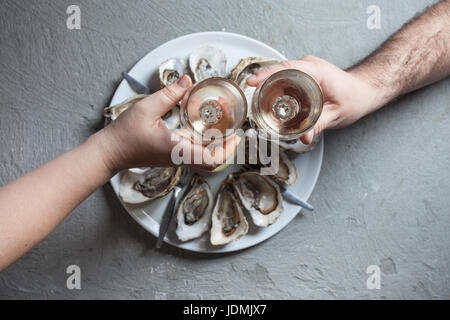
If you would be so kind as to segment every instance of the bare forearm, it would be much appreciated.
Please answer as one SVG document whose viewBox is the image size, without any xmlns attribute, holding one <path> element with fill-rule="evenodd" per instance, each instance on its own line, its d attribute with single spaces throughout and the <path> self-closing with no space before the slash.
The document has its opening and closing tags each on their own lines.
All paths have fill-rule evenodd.
<svg viewBox="0 0 450 320">
<path fill-rule="evenodd" d="M 78 147 L 66 153 L 7 185 L 0 188 L 0 270 L 4 269 L 49 234 L 74 208 L 111 177 L 113 173 L 105 166 L 101 152 L 97 146 L 96 140 L 98 135 L 93 137 Z"/>
<path fill-rule="evenodd" d="M 409 23 L 389 39 L 374 53 L 360 63 L 349 70 L 351 74 L 363 79 L 375 87 L 379 93 L 379 97 L 374 109 L 378 108 L 398 96 L 422 87 L 446 77 L 450 74 L 450 0 L 446 0 L 429 9 L 420 16 Z"/>
<path fill-rule="evenodd" d="M 170 163 L 172 147 L 171 142 L 172 132 L 168 130 L 161 118 L 181 100 L 192 84 L 190 78 L 185 75 L 171 85 L 139 101 L 122 113 L 112 124 L 98 132 L 81 145 L 11 183 L 0 188 L 0 271 L 4 269 L 50 233 L 71 211 L 94 191 L 105 183 L 118 171 L 129 168 L 158 166 Z M 200 152 L 206 152 L 203 147 Z"/>
</svg>

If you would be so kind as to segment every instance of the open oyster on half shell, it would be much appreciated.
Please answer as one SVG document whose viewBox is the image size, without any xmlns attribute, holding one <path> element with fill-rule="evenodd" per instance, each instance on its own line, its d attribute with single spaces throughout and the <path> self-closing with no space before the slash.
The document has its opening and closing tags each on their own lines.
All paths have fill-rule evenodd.
<svg viewBox="0 0 450 320">
<path fill-rule="evenodd" d="M 114 106 L 108 107 L 104 109 L 104 117 L 113 121 L 117 119 L 121 114 L 136 103 L 144 98 L 149 96 L 144 94 L 140 94 L 131 97 L 119 104 Z M 162 118 L 166 125 L 169 130 L 173 130 L 179 127 L 180 123 L 180 116 L 179 118 L 180 111 L 179 107 L 175 105 L 175 107 L 168 111 Z"/>
<path fill-rule="evenodd" d="M 189 67 L 193 76 L 195 82 L 199 82 L 205 79 L 212 77 L 225 77 L 226 73 L 226 69 L 227 61 L 225 53 L 220 49 L 207 45 L 198 48 L 192 52 L 189 58 Z"/>
<path fill-rule="evenodd" d="M 203 178 L 195 174 L 178 206 L 176 213 L 176 222 L 177 224 L 176 233 L 180 241 L 187 241 L 198 238 L 203 235 L 203 233 L 209 229 L 211 222 L 211 215 L 214 202 L 214 198 L 209 185 Z"/>
<path fill-rule="evenodd" d="M 256 87 L 252 87 L 247 84 L 247 79 L 254 74 L 259 71 L 272 65 L 276 64 L 280 62 L 279 60 L 275 59 L 260 57 L 249 57 L 247 58 L 241 59 L 231 72 L 230 79 L 236 82 L 242 90 L 247 98 L 248 112 L 248 116 L 252 115 L 251 114 L 251 107 L 252 103 L 253 95 L 256 90 Z"/>
<path fill-rule="evenodd" d="M 136 102 L 148 96 L 148 95 L 143 94 L 139 94 L 131 97 L 126 100 L 120 104 L 105 108 L 104 111 L 104 117 L 113 121 L 117 119 L 119 116 L 121 114 L 129 108 L 133 106 Z"/>
<path fill-rule="evenodd" d="M 231 174 L 228 179 L 233 188 L 235 193 L 239 199 L 241 204 L 251 216 L 254 224 L 260 227 L 266 227 L 274 223 L 284 210 L 283 205 L 283 200 L 281 192 L 278 185 L 268 177 L 261 175 L 257 172 L 243 172 L 239 173 Z"/>
<path fill-rule="evenodd" d="M 184 75 L 188 73 L 187 65 L 185 61 L 181 59 L 176 58 L 172 58 L 162 63 L 159 67 L 159 77 L 161 89 L 162 88 L 169 86 L 175 82 Z"/>
<path fill-rule="evenodd" d="M 183 168 L 181 167 L 171 167 L 165 168 L 153 167 L 155 168 L 141 169 L 141 173 L 137 170 L 126 170 L 121 173 L 119 188 L 119 196 L 125 203 L 134 204 L 138 204 L 157 199 L 169 193 L 175 186 L 178 182 L 181 176 Z"/>
<path fill-rule="evenodd" d="M 277 182 L 286 185 L 294 185 L 297 181 L 299 176 L 297 167 L 289 157 L 288 154 L 278 147 L 278 144 L 274 143 L 273 144 L 268 141 L 266 143 L 267 152 L 261 152 L 257 147 L 261 147 L 261 139 L 264 139 L 258 136 L 256 131 L 249 131 L 247 133 L 245 143 L 245 168 L 253 170 L 258 169 L 276 167 L 271 163 L 273 155 L 274 157 L 275 155 L 270 148 L 274 147 L 278 148 L 278 169 L 275 174 L 272 170 L 268 170 L 267 174 Z M 266 153 L 268 154 L 262 160 L 261 157 Z M 256 153 L 251 158 L 250 152 Z M 251 149 L 250 145 L 254 146 Z"/>
<path fill-rule="evenodd" d="M 224 245 L 239 239 L 248 232 L 248 223 L 245 217 L 241 206 L 233 191 L 232 187 L 227 179 L 222 184 L 217 194 L 212 216 L 212 226 L 210 232 L 210 240 L 212 245 Z"/>
<path fill-rule="evenodd" d="M 320 134 L 315 136 L 310 144 L 308 145 L 303 144 L 300 140 L 300 139 L 288 141 L 281 141 L 281 140 L 278 142 L 281 148 L 285 150 L 289 150 L 300 154 L 308 152 L 313 150 L 321 139 L 323 135 L 323 133 Z"/>
<path fill-rule="evenodd" d="M 280 150 L 279 153 L 279 168 L 276 174 L 271 176 L 274 180 L 280 183 L 287 185 L 292 185 L 296 183 L 298 179 L 298 170 L 294 163 L 290 159 L 286 153 Z"/>
</svg>

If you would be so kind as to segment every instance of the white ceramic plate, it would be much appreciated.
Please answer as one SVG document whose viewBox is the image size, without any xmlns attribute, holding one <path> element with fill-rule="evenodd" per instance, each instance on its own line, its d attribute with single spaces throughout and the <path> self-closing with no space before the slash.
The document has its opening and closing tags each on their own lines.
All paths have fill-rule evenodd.
<svg viewBox="0 0 450 320">
<path fill-rule="evenodd" d="M 167 59 L 174 57 L 187 58 L 194 49 L 207 44 L 223 49 L 227 56 L 227 62 L 228 73 L 234 67 L 241 58 L 255 56 L 274 58 L 285 60 L 284 56 L 274 49 L 256 40 L 241 35 L 222 32 L 207 32 L 187 35 L 168 42 L 155 49 L 139 61 L 128 73 L 143 83 L 149 83 L 151 90 L 159 89 L 159 82 L 157 74 L 158 66 Z M 165 242 L 180 248 L 192 251 L 214 253 L 238 251 L 256 245 L 276 234 L 288 224 L 300 211 L 300 207 L 284 202 L 284 211 L 276 223 L 266 228 L 258 228 L 252 225 L 249 217 L 249 232 L 239 240 L 225 246 L 217 247 L 210 245 L 208 232 L 202 238 L 184 243 L 180 242 L 177 238 L 174 231 L 175 227 L 173 222 L 166 236 Z M 290 155 L 299 170 L 299 179 L 296 185 L 290 187 L 291 190 L 305 200 L 309 198 L 315 186 L 321 167 L 323 152 L 323 139 L 312 152 L 301 155 Z M 169 197 L 165 197 L 143 205 L 130 205 L 122 203 L 130 215 L 145 229 L 157 237 L 159 233 L 160 222 Z M 219 173 L 201 173 L 207 180 L 215 193 L 221 183 L 230 172 L 237 170 L 237 165 Z M 110 105 L 118 104 L 135 94 L 126 82 L 122 80 L 114 95 Z M 111 185 L 118 196 L 119 189 L 119 174 L 111 179 Z"/>
</svg>

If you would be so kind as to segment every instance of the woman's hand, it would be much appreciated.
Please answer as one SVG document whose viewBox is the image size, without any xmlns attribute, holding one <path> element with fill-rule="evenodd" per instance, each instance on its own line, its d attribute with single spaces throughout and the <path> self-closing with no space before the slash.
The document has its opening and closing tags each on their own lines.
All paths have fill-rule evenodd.
<svg viewBox="0 0 450 320">
<path fill-rule="evenodd" d="M 348 126 L 367 114 L 373 111 L 379 106 L 381 100 L 376 89 L 367 82 L 353 74 L 345 71 L 326 61 L 316 57 L 310 56 L 306 56 L 301 59 L 296 61 L 286 61 L 263 70 L 248 79 L 248 84 L 252 86 L 258 86 L 261 82 L 274 73 L 286 69 L 297 69 L 311 75 L 320 85 L 322 89 L 324 97 L 324 105 L 322 114 L 313 129 L 308 132 L 301 137 L 301 141 L 306 144 L 311 143 L 313 137 L 326 129 L 333 129 Z"/>
<path fill-rule="evenodd" d="M 212 170 L 222 163 L 234 150 L 240 140 L 237 136 L 227 140 L 227 144 L 219 145 L 214 148 L 208 148 L 193 142 L 186 130 L 169 131 L 161 117 L 176 105 L 183 97 L 192 84 L 190 76 L 184 76 L 175 83 L 139 101 L 119 116 L 115 121 L 92 137 L 102 151 L 105 163 L 112 172 L 117 172 L 127 168 L 155 166 L 170 166 L 174 164 L 171 156 L 173 147 L 180 143 L 186 147 L 182 150 L 191 150 L 191 159 L 199 159 L 196 155 L 200 154 L 202 162 L 194 165 L 205 169 Z"/>
</svg>

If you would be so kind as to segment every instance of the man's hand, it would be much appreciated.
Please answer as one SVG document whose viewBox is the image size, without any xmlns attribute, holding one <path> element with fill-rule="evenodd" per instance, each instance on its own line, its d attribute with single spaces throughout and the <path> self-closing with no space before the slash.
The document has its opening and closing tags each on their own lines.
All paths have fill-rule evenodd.
<svg viewBox="0 0 450 320">
<path fill-rule="evenodd" d="M 301 137 L 302 142 L 309 144 L 315 135 L 326 129 L 333 129 L 349 125 L 369 113 L 374 111 L 399 96 L 417 89 L 444 78 L 450 74 L 450 0 L 446 0 L 437 4 L 418 17 L 414 19 L 384 43 L 378 50 L 349 70 L 345 71 L 324 60 L 311 56 L 307 56 L 297 61 L 287 61 L 271 67 L 256 74 L 254 78 L 248 78 L 248 84 L 256 86 L 273 73 L 288 68 L 298 69 L 309 74 L 317 80 L 321 86 L 324 94 L 324 106 L 322 115 L 313 129 Z"/>
<path fill-rule="evenodd" d="M 372 111 L 379 106 L 380 100 L 380 94 L 376 87 L 322 59 L 311 56 L 306 56 L 301 59 L 294 61 L 286 61 L 263 70 L 248 79 L 248 84 L 252 86 L 258 86 L 261 82 L 274 73 L 284 69 L 297 69 L 311 75 L 320 85 L 322 89 L 324 97 L 324 105 L 322 114 L 313 129 L 301 137 L 302 142 L 306 144 L 311 143 L 313 137 L 326 129 L 331 129 L 340 128 L 351 124 Z"/>
<path fill-rule="evenodd" d="M 194 143 L 184 129 L 169 131 L 161 117 L 176 105 L 183 97 L 191 86 L 192 82 L 189 76 L 184 76 L 175 83 L 139 101 L 119 116 L 115 121 L 92 137 L 102 151 L 105 163 L 110 170 L 114 172 L 133 167 L 164 166 L 172 166 L 171 152 L 175 145 L 182 144 L 184 150 L 190 150 L 192 159 L 203 159 L 202 163 L 195 165 L 201 168 L 210 170 L 214 169 L 227 159 L 234 150 L 239 142 L 239 138 L 235 136 L 228 138 L 225 143 L 212 148 L 205 147 L 199 143 Z"/>
</svg>

